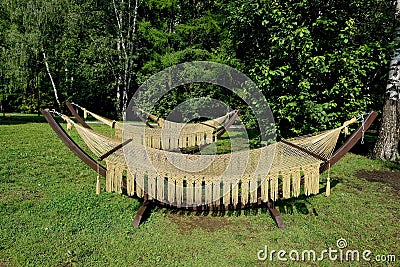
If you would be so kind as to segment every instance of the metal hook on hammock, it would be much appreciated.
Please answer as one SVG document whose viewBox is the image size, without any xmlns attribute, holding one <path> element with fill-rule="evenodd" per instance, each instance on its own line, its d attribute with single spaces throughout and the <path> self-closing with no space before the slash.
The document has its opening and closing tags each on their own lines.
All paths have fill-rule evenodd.
<svg viewBox="0 0 400 267">
<path fill-rule="evenodd" d="M 79 105 L 73 102 L 70 102 L 71 104 L 76 106 L 77 107 L 83 109 L 81 108 L 84 108 Z"/>
<path fill-rule="evenodd" d="M 363 120 L 361 122 L 362 129 L 361 140 L 360 144 L 361 142 L 362 146 L 365 142 L 364 142 L 365 126 L 365 120 L 364 116 L 368 114 L 364 114 L 360 115 L 357 119 L 357 120 L 359 119 Z"/>
<path fill-rule="evenodd" d="M 83 110 L 84 114 L 84 117 L 86 120 L 88 112 L 87 109 L 73 102 L 70 102 L 70 103 L 78 108 L 81 108 L 79 109 Z M 78 112 L 78 110 L 75 111 Z"/>
<path fill-rule="evenodd" d="M 67 130 L 71 130 L 72 128 L 72 124 L 69 118 L 67 118 L 69 117 L 59 112 L 54 109 L 53 108 L 50 112 L 54 114 L 59 116 L 60 117 L 65 121 L 66 121 L 67 125 Z"/>
<path fill-rule="evenodd" d="M 59 112 L 54 109 L 50 110 L 50 112 L 54 114 L 60 116 L 58 117 L 63 117 L 64 115 L 63 114 Z"/>
<path fill-rule="evenodd" d="M 362 119 L 362 133 L 361 144 L 364 144 L 364 138 L 365 130 L 364 126 L 365 128 L 365 122 L 364 115 L 365 114 L 361 115 Z"/>
</svg>

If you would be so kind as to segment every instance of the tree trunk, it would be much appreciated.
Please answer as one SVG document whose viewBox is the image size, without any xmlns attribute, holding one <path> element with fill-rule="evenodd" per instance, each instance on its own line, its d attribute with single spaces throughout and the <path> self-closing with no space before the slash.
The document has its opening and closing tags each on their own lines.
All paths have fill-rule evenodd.
<svg viewBox="0 0 400 267">
<path fill-rule="evenodd" d="M 127 82 L 126 87 L 124 91 L 123 98 L 123 104 L 122 111 L 124 121 L 126 118 L 126 111 L 128 104 L 128 91 L 131 85 L 133 65 L 133 57 L 135 45 L 136 25 L 137 21 L 139 2 L 138 0 L 135 0 L 135 3 L 133 15 L 133 22 L 131 27 L 130 40 L 130 52 L 129 50 L 130 55 L 128 59 L 127 60 L 128 67 L 127 68 Z"/>
<path fill-rule="evenodd" d="M 120 71 L 117 71 L 115 76 L 116 82 L 116 89 L 117 107 L 117 113 L 120 113 L 122 108 L 121 93 L 122 92 L 121 87 L 121 75 Z M 118 39 L 117 42 L 118 60 L 119 63 L 121 60 L 120 49 L 121 51 L 121 43 L 120 45 L 121 39 Z"/>
<path fill-rule="evenodd" d="M 115 15 L 116 20 L 118 28 L 118 38 L 116 44 L 117 42 L 118 60 L 118 64 L 122 64 L 121 63 L 123 57 L 122 55 L 126 53 L 125 43 L 123 35 L 123 23 L 122 10 L 118 10 L 118 8 L 115 0 L 113 0 L 113 4 Z M 124 88 L 121 85 L 123 78 L 120 70 L 117 71 L 116 82 L 116 90 L 117 104 L 118 110 L 116 111 L 120 114 L 123 108 L 123 92 Z M 123 0 L 120 2 L 124 2 Z"/>
<path fill-rule="evenodd" d="M 118 35 L 117 46 L 119 61 L 122 67 L 122 70 L 118 71 L 117 78 L 117 97 L 119 112 L 122 113 L 123 119 L 125 119 L 125 114 L 128 103 L 128 92 L 130 88 L 133 65 L 133 56 L 135 44 L 135 40 L 137 17 L 137 12 L 139 5 L 139 0 L 135 0 L 133 10 L 131 10 L 131 1 L 128 0 L 128 10 L 119 9 L 115 0 L 113 0 L 114 11 L 119 33 Z M 124 0 L 121 0 L 120 5 L 124 3 Z"/>
<path fill-rule="evenodd" d="M 61 104 L 58 97 L 58 92 L 52 76 L 50 70 L 48 62 L 47 63 L 45 52 L 43 51 L 42 53 L 44 61 L 45 66 L 49 77 L 51 81 L 54 93 L 55 99 L 57 103 L 60 110 L 61 112 L 62 110 Z"/>
<path fill-rule="evenodd" d="M 378 139 L 373 152 L 373 157 L 384 160 L 395 161 L 399 159 L 398 144 L 399 144 L 398 123 L 398 101 L 396 100 L 387 99 L 383 111 L 382 123 L 381 125 Z"/>
<path fill-rule="evenodd" d="M 387 85 L 386 100 L 383 110 L 381 127 L 380 128 L 378 139 L 374 148 L 372 157 L 383 160 L 396 161 L 399 159 L 399 120 L 400 116 L 399 109 L 399 98 L 400 76 L 400 50 L 396 48 L 394 56 L 391 61 Z M 396 20 L 399 20 L 400 8 L 400 0 L 396 0 Z M 395 41 L 400 42 L 400 26 L 398 26 L 395 31 Z"/>
</svg>

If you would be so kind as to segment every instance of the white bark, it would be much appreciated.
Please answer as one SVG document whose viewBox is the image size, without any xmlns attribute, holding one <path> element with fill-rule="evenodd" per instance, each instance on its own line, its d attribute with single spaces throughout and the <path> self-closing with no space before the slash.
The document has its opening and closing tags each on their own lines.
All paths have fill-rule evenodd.
<svg viewBox="0 0 400 267">
<path fill-rule="evenodd" d="M 44 62 L 47 72 L 48 75 L 51 81 L 54 93 L 55 99 L 58 105 L 60 110 L 62 110 L 60 101 L 59 100 L 58 96 L 58 92 L 55 84 L 51 73 L 50 70 L 49 65 L 47 61 L 46 55 L 44 51 L 42 51 L 43 58 Z"/>
<path fill-rule="evenodd" d="M 398 90 L 400 87 L 400 47 L 398 47 L 395 51 L 392 59 L 390 62 L 389 74 L 388 78 L 387 89 L 387 93 L 389 94 L 389 98 L 393 100 L 399 100 L 399 94 Z M 400 0 L 396 0 L 396 12 L 395 17 L 398 22 L 400 22 Z M 398 26 L 395 30 L 394 40 L 399 44 L 400 44 L 400 27 Z"/>
<path fill-rule="evenodd" d="M 121 82 L 121 76 L 120 72 L 118 72 L 113 76 L 115 76 L 116 82 L 116 96 L 118 103 L 118 111 L 120 111 L 121 103 L 121 86 L 120 88 Z M 117 51 L 119 52 L 121 49 L 120 40 L 118 40 L 117 43 Z M 119 61 L 121 60 L 121 56 L 119 54 Z"/>
<path fill-rule="evenodd" d="M 137 16 L 137 12 L 139 5 L 139 0 L 135 0 L 134 10 L 131 13 L 131 4 L 130 0 L 128 0 L 128 10 L 126 16 L 128 17 L 124 17 L 122 10 L 118 10 L 116 0 L 113 0 L 114 11 L 119 33 L 117 43 L 117 49 L 120 53 L 119 54 L 119 62 L 122 63 L 123 69 L 117 76 L 116 80 L 117 86 L 117 95 L 118 105 L 121 110 L 119 110 L 122 114 L 125 120 L 125 114 L 128 104 L 128 91 L 130 87 L 131 81 L 133 61 L 132 57 L 134 52 L 134 46 L 136 30 Z M 126 0 L 121 0 L 122 4 Z M 126 25 L 123 23 L 127 21 Z"/>
<path fill-rule="evenodd" d="M 396 27 L 394 39 L 398 43 L 399 47 L 395 50 L 394 55 L 390 63 L 390 66 L 386 91 L 386 101 L 383 110 L 382 120 L 378 138 L 373 151 L 373 157 L 383 160 L 395 161 L 399 160 L 400 156 L 398 148 L 399 144 L 399 134 L 400 118 L 399 107 L 400 71 L 400 27 Z M 395 18 L 398 22 L 400 19 L 400 0 L 396 0 L 396 11 Z"/>
<path fill-rule="evenodd" d="M 130 89 L 131 81 L 132 77 L 131 72 L 133 65 L 133 56 L 132 58 L 134 51 L 135 44 L 134 46 L 136 30 L 137 16 L 138 4 L 138 0 L 135 0 L 134 14 L 133 21 L 131 37 L 130 50 L 130 55 L 131 55 L 128 62 L 128 66 L 127 70 L 128 78 L 126 87 Z M 127 108 L 128 102 L 128 98 L 127 91 L 124 91 L 124 96 L 125 100 L 123 103 L 123 109 L 124 115 Z"/>
</svg>

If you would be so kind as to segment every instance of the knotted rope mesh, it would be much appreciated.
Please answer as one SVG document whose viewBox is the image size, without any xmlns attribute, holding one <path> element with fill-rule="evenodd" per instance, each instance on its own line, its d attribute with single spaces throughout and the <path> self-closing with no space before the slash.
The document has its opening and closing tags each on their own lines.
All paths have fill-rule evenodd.
<svg viewBox="0 0 400 267">
<path fill-rule="evenodd" d="M 301 193 L 301 177 L 304 177 L 304 195 L 317 194 L 319 191 L 319 166 L 325 161 L 312 154 L 328 159 L 332 154 L 341 131 L 357 119 L 352 119 L 340 127 L 310 136 L 297 137 L 286 141 L 290 143 L 279 142 L 260 148 L 233 152 L 229 154 L 215 155 L 190 155 L 166 151 L 147 146 L 138 142 L 131 142 L 122 149 L 117 150 L 106 159 L 107 172 L 106 179 L 106 191 L 122 193 L 123 179 L 126 179 L 127 194 L 142 197 L 145 191 L 151 198 L 177 206 L 194 206 L 208 204 L 220 204 L 220 200 L 225 206 L 243 204 L 256 203 L 260 197 L 262 201 L 275 200 L 279 197 L 279 189 L 281 185 L 283 198 L 298 197 Z M 121 143 L 121 139 L 106 136 L 76 124 L 70 118 L 63 116 L 69 125 L 73 125 L 90 150 L 98 157 L 109 151 Z M 304 149 L 299 149 L 290 144 L 293 144 Z"/>
<path fill-rule="evenodd" d="M 148 116 L 158 121 L 159 128 L 145 128 L 141 126 L 132 125 L 125 125 L 117 121 L 106 118 L 90 111 L 85 108 L 78 106 L 83 110 L 86 118 L 88 114 L 107 125 L 115 129 L 115 136 L 121 140 L 124 131 L 124 138 L 131 138 L 141 144 L 158 149 L 169 150 L 176 150 L 181 148 L 185 148 L 205 145 L 216 141 L 216 137 L 215 132 L 219 129 L 224 126 L 227 121 L 236 113 L 236 111 L 232 111 L 218 118 L 199 123 L 187 124 L 174 122 L 159 118 L 149 114 Z"/>
</svg>

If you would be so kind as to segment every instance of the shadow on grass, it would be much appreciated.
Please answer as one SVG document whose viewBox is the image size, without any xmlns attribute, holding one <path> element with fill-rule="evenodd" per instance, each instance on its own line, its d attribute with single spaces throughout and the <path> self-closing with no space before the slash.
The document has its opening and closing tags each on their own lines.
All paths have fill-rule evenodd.
<svg viewBox="0 0 400 267">
<path fill-rule="evenodd" d="M 364 140 L 362 140 L 358 141 L 350 151 L 352 153 L 363 156 L 368 157 L 370 156 L 375 145 L 378 136 L 377 135 L 376 131 L 367 131 L 364 136 Z M 340 146 L 346 141 L 348 137 L 341 136 L 339 140 L 338 141 L 337 146 L 335 150 Z"/>
<path fill-rule="evenodd" d="M 364 138 L 364 142 L 362 145 L 361 141 L 356 144 L 350 151 L 351 152 L 355 154 L 370 158 L 371 158 L 372 152 L 375 146 L 378 137 L 376 132 L 371 132 L 373 133 L 366 133 Z M 384 167 L 385 167 L 391 170 L 400 170 L 400 163 L 398 162 L 384 161 L 386 162 L 383 162 Z"/>
<path fill-rule="evenodd" d="M 395 170 L 400 171 L 400 163 L 396 162 L 394 162 L 386 161 L 385 163 L 384 161 L 384 166 L 389 169 L 391 170 Z"/>
<path fill-rule="evenodd" d="M 195 216 L 199 220 L 199 224 L 203 223 L 208 224 L 212 224 L 216 222 L 209 217 L 228 217 L 235 216 L 237 217 L 242 215 L 247 216 L 255 216 L 259 214 L 265 214 L 269 213 L 274 220 L 274 218 L 268 208 L 267 203 L 247 205 L 241 208 L 235 208 L 232 206 L 226 207 L 222 205 L 215 209 L 209 206 L 194 207 L 186 208 L 179 208 L 172 206 L 160 204 L 153 202 L 143 215 L 141 224 L 145 223 L 153 211 L 162 210 L 162 214 L 173 216 Z M 274 203 L 274 207 L 278 209 L 281 214 L 289 215 L 293 215 L 295 209 L 299 214 L 318 216 L 318 212 L 307 199 L 310 197 L 303 194 L 296 198 L 284 199 L 279 199 Z M 333 179 L 331 182 L 331 188 L 333 188 L 341 181 Z M 325 187 L 320 189 L 318 194 L 325 194 Z M 213 228 L 210 226 L 203 226 L 208 227 Z"/>
<path fill-rule="evenodd" d="M 35 123 L 44 123 L 46 122 L 45 118 L 41 115 L 29 114 L 6 114 L 6 116 L 0 116 L 0 125 L 14 125 L 18 124 Z"/>
</svg>

